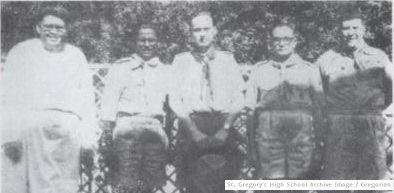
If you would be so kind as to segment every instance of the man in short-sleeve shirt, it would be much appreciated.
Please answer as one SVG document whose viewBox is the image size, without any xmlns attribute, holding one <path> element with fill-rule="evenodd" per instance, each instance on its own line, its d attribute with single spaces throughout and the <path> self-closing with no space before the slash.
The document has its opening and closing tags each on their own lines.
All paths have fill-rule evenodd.
<svg viewBox="0 0 394 193">
<path fill-rule="evenodd" d="M 137 52 L 130 57 L 120 59 L 111 67 L 107 76 L 102 102 L 101 117 L 104 129 L 108 130 L 114 128 L 113 134 L 114 140 L 114 156 L 117 158 L 113 161 L 112 174 L 114 188 L 118 191 L 132 192 L 136 191 L 151 192 L 154 188 L 158 188 L 165 184 L 166 177 L 165 169 L 166 161 L 166 153 L 168 140 L 163 128 L 163 120 L 164 116 L 163 105 L 167 91 L 166 85 L 167 81 L 168 66 L 161 63 L 157 56 L 157 44 L 158 42 L 157 33 L 152 25 L 142 25 L 138 31 L 137 41 Z"/>
<path fill-rule="evenodd" d="M 218 50 L 213 44 L 217 32 L 211 16 L 208 12 L 199 12 L 191 18 L 192 50 L 176 55 L 172 68 L 172 74 L 175 79 L 170 95 L 170 106 L 177 116 L 179 130 L 176 137 L 176 159 L 175 164 L 177 168 L 177 183 L 181 189 L 186 188 L 188 192 L 197 193 L 215 193 L 224 192 L 224 180 L 236 178 L 239 173 L 240 161 L 239 153 L 236 147 L 236 141 L 230 132 L 232 123 L 237 112 L 241 110 L 243 103 L 242 87 L 243 81 L 237 64 L 231 53 Z"/>
<path fill-rule="evenodd" d="M 359 13 L 350 12 L 344 16 L 341 23 L 343 42 L 342 47 L 335 51 L 329 50 L 320 57 L 317 62 L 321 70 L 326 101 L 326 108 L 329 125 L 326 146 L 326 151 L 323 175 L 323 179 L 364 180 L 375 180 L 382 179 L 386 172 L 385 156 L 383 144 L 384 138 L 384 122 L 381 112 L 389 102 L 388 91 L 392 92 L 387 85 L 390 81 L 390 72 L 386 69 L 389 69 L 391 65 L 387 55 L 381 50 L 370 46 L 364 41 L 365 28 L 362 17 Z"/>
<path fill-rule="evenodd" d="M 258 146 L 251 152 L 258 155 L 257 168 L 259 168 L 258 177 L 262 179 L 308 179 L 311 173 L 314 159 L 314 151 L 316 147 L 314 120 L 314 116 L 318 109 L 318 93 L 322 91 L 319 70 L 308 62 L 304 60 L 295 52 L 295 48 L 297 41 L 294 30 L 290 24 L 280 24 L 273 28 L 272 35 L 270 39 L 272 54 L 268 61 L 259 63 L 252 73 L 250 81 L 250 87 L 247 93 L 248 106 L 255 110 L 257 121 L 252 135 Z"/>
</svg>

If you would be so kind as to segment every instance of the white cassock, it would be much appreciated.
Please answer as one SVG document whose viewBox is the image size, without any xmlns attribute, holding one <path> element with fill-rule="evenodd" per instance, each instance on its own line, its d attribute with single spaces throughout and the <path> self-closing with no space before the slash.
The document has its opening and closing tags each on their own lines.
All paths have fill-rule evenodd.
<svg viewBox="0 0 394 193">
<path fill-rule="evenodd" d="M 97 138 L 96 128 L 94 97 L 91 74 L 88 69 L 85 55 L 77 48 L 69 44 L 65 44 L 64 49 L 59 52 L 50 52 L 44 49 L 43 44 L 39 39 L 31 39 L 18 44 L 9 52 L 1 78 L 1 114 L 2 144 L 14 141 L 22 142 L 23 146 L 22 158 L 18 163 L 14 163 L 2 153 L 2 192 L 13 193 L 77 193 L 79 182 L 79 157 L 80 147 L 95 143 Z"/>
</svg>

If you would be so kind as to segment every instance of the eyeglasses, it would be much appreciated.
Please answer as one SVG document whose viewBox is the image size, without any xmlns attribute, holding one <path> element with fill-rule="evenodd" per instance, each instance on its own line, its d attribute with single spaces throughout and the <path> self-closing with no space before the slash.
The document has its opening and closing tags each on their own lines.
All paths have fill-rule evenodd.
<svg viewBox="0 0 394 193">
<path fill-rule="evenodd" d="M 64 32 L 65 30 L 65 26 L 53 24 L 45 24 L 41 25 L 41 28 L 45 31 L 55 30 L 59 32 Z"/>
<path fill-rule="evenodd" d="M 277 44 L 283 42 L 284 44 L 288 44 L 295 40 L 295 37 L 283 37 L 281 38 L 275 37 L 273 38 L 272 39 L 272 43 Z"/>
</svg>

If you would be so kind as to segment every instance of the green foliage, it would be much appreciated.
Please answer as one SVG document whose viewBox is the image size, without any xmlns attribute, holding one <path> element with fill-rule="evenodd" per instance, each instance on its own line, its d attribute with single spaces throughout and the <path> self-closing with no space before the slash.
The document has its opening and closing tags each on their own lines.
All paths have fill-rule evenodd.
<svg viewBox="0 0 394 193">
<path fill-rule="evenodd" d="M 160 45 L 160 56 L 165 61 L 170 62 L 175 54 L 188 49 L 189 42 L 188 35 L 188 17 L 197 10 L 207 10 L 212 13 L 220 32 L 217 44 L 224 49 L 233 52 L 239 62 L 252 63 L 264 59 L 268 52 L 266 38 L 273 24 L 280 21 L 289 21 L 295 24 L 300 37 L 298 51 L 307 60 L 314 61 L 320 54 L 341 41 L 339 33 L 339 18 L 350 9 L 360 9 L 365 17 L 368 30 L 368 35 L 367 39 L 373 46 L 381 48 L 389 54 L 392 48 L 391 37 L 391 2 L 378 1 L 324 2 L 297 1 L 283 2 L 235 2 L 231 1 L 193 2 L 180 1 L 176 2 L 138 2 L 122 1 L 112 2 L 87 1 L 83 2 L 1 2 L 2 18 L 1 48 L 4 53 L 17 43 L 35 35 L 34 28 L 34 17 L 42 7 L 60 5 L 68 9 L 72 14 L 74 21 L 70 28 L 69 41 L 77 46 L 81 47 L 91 62 L 110 62 L 134 52 L 134 39 L 139 25 L 150 22 L 156 25 L 159 30 L 162 41 Z"/>
</svg>

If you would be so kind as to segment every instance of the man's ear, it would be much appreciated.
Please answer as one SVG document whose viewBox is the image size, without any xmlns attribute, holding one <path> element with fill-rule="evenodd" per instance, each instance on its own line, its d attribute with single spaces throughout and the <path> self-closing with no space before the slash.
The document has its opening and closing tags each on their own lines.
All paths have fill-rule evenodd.
<svg viewBox="0 0 394 193">
<path fill-rule="evenodd" d="M 42 32 L 42 29 L 40 25 L 38 23 L 35 27 L 35 31 L 39 34 L 43 33 Z"/>
<path fill-rule="evenodd" d="M 298 42 L 298 38 L 296 37 L 292 43 L 292 45 L 291 45 L 294 50 L 297 46 Z"/>
</svg>

